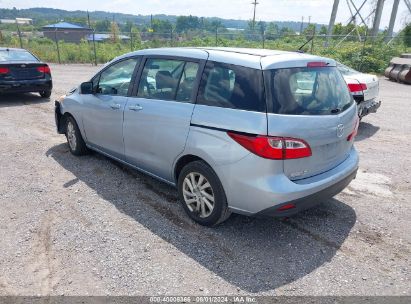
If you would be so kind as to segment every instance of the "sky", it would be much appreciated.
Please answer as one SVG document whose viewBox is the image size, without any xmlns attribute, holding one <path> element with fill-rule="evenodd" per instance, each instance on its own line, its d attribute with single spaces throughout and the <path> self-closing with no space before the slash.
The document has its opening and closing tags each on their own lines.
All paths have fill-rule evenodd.
<svg viewBox="0 0 411 304">
<path fill-rule="evenodd" d="M 151 14 L 190 15 L 209 17 L 218 17 L 230 19 L 237 19 L 248 20 L 252 18 L 253 12 L 252 0 L 131 0 L 0 0 L 0 7 L 5 8 L 12 8 L 49 7 L 68 10 L 87 10 L 91 11 L 98 10 L 113 12 L 147 15 Z M 322 24 L 328 24 L 333 2 L 333 0 L 258 0 L 256 15 L 256 20 L 273 21 L 301 21 L 303 15 L 305 23 L 311 15 L 311 21 Z M 396 31 L 400 30 L 404 25 L 406 21 L 411 22 L 411 15 L 406 6 L 404 0 L 401 0 L 396 22 L 395 27 Z M 347 0 L 340 0 L 339 8 L 336 21 L 346 24 L 350 16 Z M 381 29 L 387 27 L 389 22 L 393 0 L 385 0 L 385 3 L 380 26 Z M 364 7 L 364 18 L 368 15 L 371 9 L 371 3 L 377 0 L 368 0 Z M 364 0 L 353 0 L 357 7 L 361 5 Z"/>
</svg>

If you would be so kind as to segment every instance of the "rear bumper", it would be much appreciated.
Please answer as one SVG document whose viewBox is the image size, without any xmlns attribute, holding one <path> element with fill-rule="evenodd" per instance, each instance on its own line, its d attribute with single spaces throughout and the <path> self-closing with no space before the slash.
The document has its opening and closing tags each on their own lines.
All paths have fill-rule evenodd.
<svg viewBox="0 0 411 304">
<path fill-rule="evenodd" d="M 55 101 L 55 118 L 56 130 L 58 134 L 64 134 L 64 132 L 62 122 L 62 116 L 60 107 L 60 103 L 57 101 Z"/>
<path fill-rule="evenodd" d="M 331 198 L 339 193 L 348 186 L 351 181 L 356 178 L 357 169 L 348 176 L 326 188 L 315 193 L 301 198 L 268 208 L 263 210 L 256 214 L 258 216 L 286 217 L 293 215 L 297 213 L 315 206 Z M 296 207 L 286 210 L 282 211 L 278 211 L 279 207 L 280 208 L 289 204 L 292 204 Z"/>
<path fill-rule="evenodd" d="M 50 79 L 34 79 L 32 80 L 9 81 L 4 81 L 0 82 L 0 92 L 3 93 L 19 93 L 36 92 L 52 90 L 52 80 Z"/>
<path fill-rule="evenodd" d="M 330 170 L 314 176 L 300 180 L 293 181 L 283 174 L 282 164 L 272 160 L 266 160 L 252 154 L 233 164 L 221 167 L 216 167 L 215 170 L 221 181 L 225 190 L 229 208 L 234 212 L 250 216 L 264 214 L 268 214 L 274 216 L 288 216 L 313 206 L 329 199 L 343 190 L 355 176 L 358 168 L 359 160 L 358 154 L 354 147 L 353 147 L 344 161 Z M 279 208 L 289 203 L 293 203 L 295 208 L 279 212 L 274 212 Z"/>
<path fill-rule="evenodd" d="M 376 113 L 378 108 L 381 106 L 381 101 L 378 101 L 374 99 L 369 100 L 365 101 L 364 101 L 359 104 L 358 105 L 358 112 L 360 117 L 363 117 L 371 113 Z"/>
</svg>

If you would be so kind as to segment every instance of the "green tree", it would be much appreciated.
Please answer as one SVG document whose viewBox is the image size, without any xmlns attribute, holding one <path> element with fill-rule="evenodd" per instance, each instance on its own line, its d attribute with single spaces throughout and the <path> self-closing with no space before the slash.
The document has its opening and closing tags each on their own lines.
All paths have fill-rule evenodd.
<svg viewBox="0 0 411 304">
<path fill-rule="evenodd" d="M 132 49 L 139 49 L 141 46 L 141 35 L 139 30 L 136 26 L 132 26 L 131 29 L 131 40 L 132 46 L 131 44 Z"/>
<path fill-rule="evenodd" d="M 152 30 L 156 33 L 157 37 L 169 37 L 170 35 L 170 33 L 173 28 L 173 26 L 170 21 L 166 20 L 154 19 L 152 23 Z"/>
<path fill-rule="evenodd" d="M 266 30 L 266 39 L 271 40 L 272 40 L 276 39 L 279 33 L 279 29 L 278 25 L 273 22 L 270 22 L 267 27 Z"/>
<path fill-rule="evenodd" d="M 319 32 L 320 35 L 326 35 L 328 30 L 327 29 L 325 25 L 322 25 Z"/>
<path fill-rule="evenodd" d="M 280 31 L 281 35 L 283 36 L 290 35 L 294 35 L 295 33 L 296 32 L 292 29 L 288 27 L 282 27 Z"/>
<path fill-rule="evenodd" d="M 267 26 L 266 22 L 262 21 L 259 21 L 257 24 L 257 30 L 262 34 L 264 34 L 267 28 Z"/>
<path fill-rule="evenodd" d="M 315 26 L 314 24 L 310 24 L 303 30 L 303 34 L 310 37 L 314 34 L 315 30 Z"/>
<path fill-rule="evenodd" d="M 407 47 L 411 47 L 411 23 L 407 24 L 403 31 L 403 39 L 404 43 Z"/>
<path fill-rule="evenodd" d="M 343 35 L 345 34 L 345 30 L 343 25 L 340 23 L 336 23 L 333 28 L 333 35 Z"/>
<path fill-rule="evenodd" d="M 115 43 L 119 42 L 120 39 L 119 34 L 120 36 L 120 31 L 118 26 L 116 22 L 112 22 L 111 25 L 110 35 L 111 41 Z"/>
<path fill-rule="evenodd" d="M 103 20 L 100 20 L 95 23 L 95 31 L 100 32 L 109 32 L 111 28 L 111 24 L 109 20 L 107 19 Z"/>
<path fill-rule="evenodd" d="M 201 27 L 201 22 L 199 18 L 194 16 L 190 16 L 179 16 L 176 21 L 176 31 L 179 33 L 185 32 L 189 30 L 193 30 L 198 29 Z"/>
<path fill-rule="evenodd" d="M 86 17 L 68 17 L 64 19 L 66 22 L 71 23 L 88 27 L 88 22 Z"/>
</svg>

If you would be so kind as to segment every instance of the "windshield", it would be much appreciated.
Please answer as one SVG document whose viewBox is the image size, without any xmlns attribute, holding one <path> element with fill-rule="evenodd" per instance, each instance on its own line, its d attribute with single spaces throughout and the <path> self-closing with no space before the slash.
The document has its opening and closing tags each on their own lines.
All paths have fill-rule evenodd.
<svg viewBox="0 0 411 304">
<path fill-rule="evenodd" d="M 267 89 L 268 107 L 268 112 L 279 114 L 302 115 L 327 115 L 339 113 L 349 108 L 353 101 L 346 84 L 340 72 L 334 67 L 321 67 L 317 68 L 297 68 L 270 70 L 264 72 Z"/>
<path fill-rule="evenodd" d="M 13 61 L 38 61 L 38 59 L 28 52 L 23 50 L 9 50 L 5 49 L 7 50 L 0 50 L 0 62 Z"/>
<path fill-rule="evenodd" d="M 361 73 L 343 64 L 339 63 L 337 63 L 337 67 L 340 72 L 344 75 L 347 76 Z"/>
</svg>

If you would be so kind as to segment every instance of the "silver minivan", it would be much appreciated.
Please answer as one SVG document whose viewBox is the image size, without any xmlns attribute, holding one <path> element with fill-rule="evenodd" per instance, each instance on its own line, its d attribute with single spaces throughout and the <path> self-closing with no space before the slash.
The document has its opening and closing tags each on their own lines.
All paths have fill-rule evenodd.
<svg viewBox="0 0 411 304">
<path fill-rule="evenodd" d="M 107 64 L 89 81 L 84 83 L 56 101 L 55 115 L 58 132 L 66 135 L 70 151 L 75 155 L 85 154 L 91 149 L 177 187 L 182 205 L 189 216 L 200 224 L 210 226 L 223 222 L 232 212 L 248 215 L 288 216 L 331 198 L 345 188 L 356 175 L 359 159 L 353 143 L 358 127 L 357 107 L 351 96 L 334 60 L 295 52 L 233 48 L 163 48 L 137 51 L 118 57 Z"/>
</svg>

